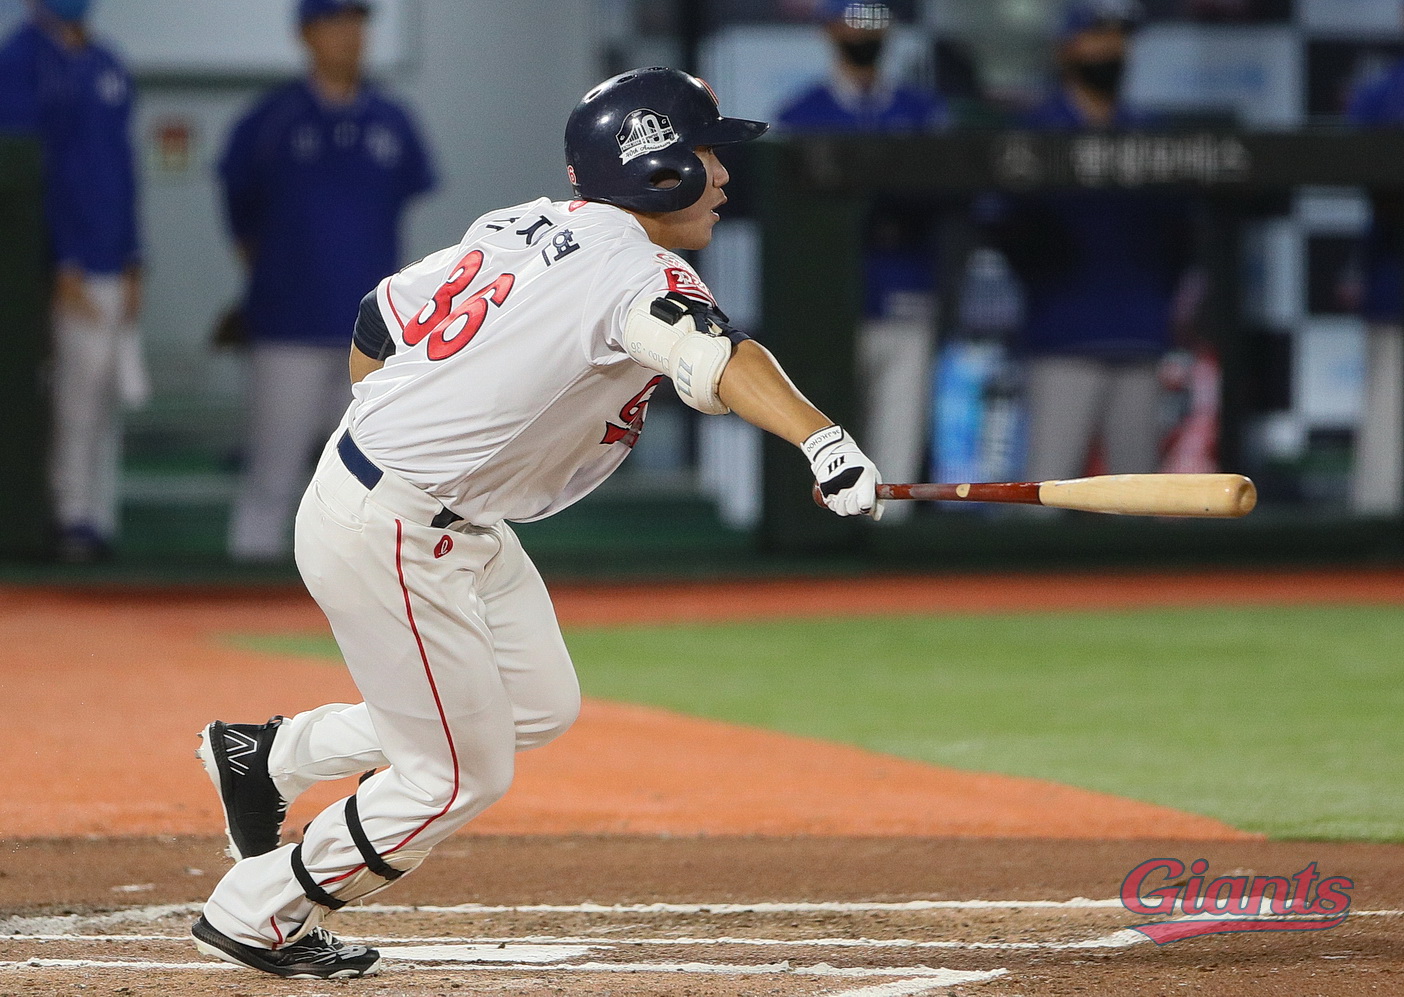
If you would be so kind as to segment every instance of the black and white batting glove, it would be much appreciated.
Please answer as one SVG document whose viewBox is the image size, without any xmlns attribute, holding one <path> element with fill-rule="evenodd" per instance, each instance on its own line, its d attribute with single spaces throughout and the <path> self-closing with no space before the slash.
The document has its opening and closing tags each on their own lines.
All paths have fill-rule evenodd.
<svg viewBox="0 0 1404 997">
<path fill-rule="evenodd" d="M 876 487 L 882 479 L 875 465 L 841 427 L 835 425 L 816 432 L 803 442 L 801 449 L 809 460 L 825 507 L 841 516 L 871 515 L 874 520 L 881 519 L 884 503 L 876 498 Z"/>
</svg>

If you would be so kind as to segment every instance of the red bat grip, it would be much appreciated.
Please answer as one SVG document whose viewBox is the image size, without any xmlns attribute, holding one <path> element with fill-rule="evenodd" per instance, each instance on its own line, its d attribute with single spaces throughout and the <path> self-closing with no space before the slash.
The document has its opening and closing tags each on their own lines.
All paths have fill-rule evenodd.
<svg viewBox="0 0 1404 997">
<path fill-rule="evenodd" d="M 1039 491 L 1040 482 L 1001 482 L 997 483 L 948 483 L 878 484 L 876 490 L 877 498 L 881 500 L 959 501 L 976 501 L 1023 504 L 1040 504 Z M 816 504 L 824 506 L 823 498 L 817 483 L 811 491 Z"/>
</svg>

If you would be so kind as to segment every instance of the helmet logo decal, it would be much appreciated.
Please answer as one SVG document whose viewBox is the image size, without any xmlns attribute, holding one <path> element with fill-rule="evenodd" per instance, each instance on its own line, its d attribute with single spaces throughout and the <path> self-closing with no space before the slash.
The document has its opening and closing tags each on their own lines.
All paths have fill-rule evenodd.
<svg viewBox="0 0 1404 997">
<path fill-rule="evenodd" d="M 638 157 L 668 147 L 679 140 L 668 116 L 647 108 L 640 108 L 631 112 L 625 117 L 617 138 L 619 144 L 621 164 L 626 164 Z"/>
</svg>

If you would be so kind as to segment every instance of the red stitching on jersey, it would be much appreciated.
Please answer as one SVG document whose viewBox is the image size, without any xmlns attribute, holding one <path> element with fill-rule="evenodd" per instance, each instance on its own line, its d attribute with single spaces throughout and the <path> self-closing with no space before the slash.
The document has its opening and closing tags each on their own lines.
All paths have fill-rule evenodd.
<svg viewBox="0 0 1404 997">
<path fill-rule="evenodd" d="M 387 280 L 385 291 L 386 302 L 389 306 L 393 316 L 403 332 L 405 326 L 405 322 L 401 317 L 393 302 L 393 299 L 390 293 L 390 284 Z"/>
<path fill-rule="evenodd" d="M 282 946 L 285 941 L 284 936 L 277 924 L 276 916 L 269 918 L 271 928 L 277 937 L 277 941 L 273 947 L 275 949 Z"/>
<path fill-rule="evenodd" d="M 460 773 L 456 749 L 423 642 L 414 619 L 409 591 L 405 582 L 402 559 L 403 539 L 403 522 L 396 519 L 396 551 L 395 555 L 397 574 L 405 605 L 406 615 L 417 645 L 425 672 L 448 744 L 453 766 L 453 790 L 449 800 L 441 811 L 430 817 L 400 842 L 382 853 L 382 857 L 392 854 L 405 846 L 435 821 L 445 815 L 452 808 L 460 789 Z M 365 867 L 364 862 L 345 873 L 327 880 L 320 885 L 325 886 L 350 877 Z"/>
</svg>

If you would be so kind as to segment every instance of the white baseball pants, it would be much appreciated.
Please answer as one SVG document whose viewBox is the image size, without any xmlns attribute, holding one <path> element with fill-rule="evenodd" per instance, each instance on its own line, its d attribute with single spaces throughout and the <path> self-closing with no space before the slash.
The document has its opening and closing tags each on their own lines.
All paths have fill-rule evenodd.
<svg viewBox="0 0 1404 997">
<path fill-rule="evenodd" d="M 1363 515 L 1385 516 L 1397 515 L 1404 506 L 1404 328 L 1397 324 L 1373 324 L 1367 330 L 1364 396 L 1361 418 L 1357 426 L 1351 486 L 1352 510 Z"/>
<path fill-rule="evenodd" d="M 1026 476 L 1035 481 L 1074 477 L 1084 474 L 1092 441 L 1101 435 L 1109 473 L 1145 473 L 1157 471 L 1160 430 L 1158 360 L 1118 363 L 1078 357 L 1040 357 L 1028 361 L 1027 384 L 1029 447 Z"/>
<path fill-rule="evenodd" d="M 304 579 L 328 620 L 364 702 L 353 706 L 334 704 L 294 717 L 280 729 L 270 757 L 270 772 L 286 798 L 315 783 L 389 765 L 356 790 L 360 822 L 372 847 L 393 864 L 397 853 L 431 848 L 503 795 L 513 778 L 514 752 L 545 744 L 566 730 L 579 712 L 579 688 L 548 594 L 533 564 L 506 523 L 483 529 L 460 522 L 444 530 L 427 525 L 442 508 L 431 496 L 387 472 L 370 491 L 342 463 L 332 438 L 296 517 L 296 557 Z M 245 944 L 274 948 L 298 929 L 315 911 L 291 869 L 292 844 L 237 863 L 219 883 L 204 910 L 214 928 Z M 347 827 L 344 807 L 338 803 L 316 817 L 305 832 L 301 855 L 309 875 L 330 894 L 365 865 Z"/>
<path fill-rule="evenodd" d="M 229 555 L 235 560 L 254 561 L 284 559 L 289 553 L 290 529 L 298 498 L 308 482 L 307 467 L 318 444 L 326 438 L 349 404 L 348 348 L 258 341 L 250 346 L 248 369 L 248 414 L 245 435 L 245 464 L 232 507 L 228 538 Z"/>
<path fill-rule="evenodd" d="M 124 403 L 139 404 L 148 392 L 140 356 L 137 328 L 123 319 L 125 300 L 123 278 L 119 275 L 87 275 L 84 290 L 98 313 L 94 319 L 58 312 L 53 315 L 53 449 L 49 468 L 57 521 L 61 527 L 90 526 L 101 536 L 112 539 L 118 531 L 118 484 L 121 448 L 121 408 Z"/>
<path fill-rule="evenodd" d="M 931 403 L 934 329 L 930 316 L 923 315 L 911 318 L 867 319 L 859 329 L 857 347 L 857 370 L 863 398 L 862 446 L 878 467 L 886 482 L 924 481 L 928 463 L 926 445 Z M 889 502 L 882 523 L 889 524 L 909 519 L 917 504 L 912 502 Z"/>
</svg>

